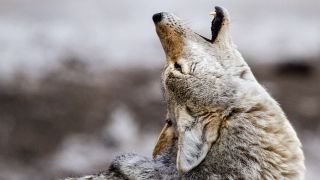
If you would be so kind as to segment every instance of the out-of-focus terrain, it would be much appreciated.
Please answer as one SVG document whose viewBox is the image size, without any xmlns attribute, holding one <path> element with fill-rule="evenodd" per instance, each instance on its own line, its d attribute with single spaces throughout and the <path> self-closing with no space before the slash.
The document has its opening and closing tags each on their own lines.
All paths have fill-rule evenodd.
<svg viewBox="0 0 320 180">
<path fill-rule="evenodd" d="M 209 29 L 211 18 L 207 15 L 214 5 L 222 5 L 230 11 L 232 21 L 231 32 L 236 43 L 251 67 L 258 80 L 262 83 L 281 105 L 295 128 L 302 142 L 306 158 L 307 172 L 307 179 L 318 179 L 320 163 L 320 99 L 320 2 L 316 0 L 273 0 L 262 2 L 251 0 L 226 2 L 221 0 L 213 3 L 204 0 L 194 1 L 173 0 L 153 1 L 143 0 L 135 2 L 129 0 L 111 1 L 89 0 L 2 0 L 0 4 L 0 180 L 40 180 L 94 173 L 106 169 L 114 156 L 122 152 L 135 152 L 151 157 L 151 152 L 165 118 L 165 104 L 162 98 L 160 83 L 161 68 L 164 63 L 164 55 L 151 20 L 152 13 L 163 11 L 174 12 L 185 19 L 186 23 L 202 35 L 209 36 Z"/>
<path fill-rule="evenodd" d="M 50 179 L 54 177 L 74 176 L 88 173 L 92 173 L 106 169 L 111 159 L 118 153 L 131 151 L 150 156 L 152 148 L 160 131 L 165 118 L 165 107 L 160 88 L 160 68 L 157 70 L 141 69 L 121 71 L 114 70 L 95 75 L 88 72 L 84 63 L 75 59 L 67 59 L 60 67 L 45 74 L 36 82 L 29 79 L 22 73 L 17 73 L 9 83 L 0 83 L 0 179 Z M 320 174 L 317 170 L 320 164 L 320 157 L 318 153 L 320 132 L 320 91 L 320 59 L 315 58 L 311 61 L 291 61 L 272 64 L 251 64 L 254 72 L 258 79 L 269 91 L 281 105 L 291 121 L 303 143 L 309 178 L 316 178 Z"/>
</svg>

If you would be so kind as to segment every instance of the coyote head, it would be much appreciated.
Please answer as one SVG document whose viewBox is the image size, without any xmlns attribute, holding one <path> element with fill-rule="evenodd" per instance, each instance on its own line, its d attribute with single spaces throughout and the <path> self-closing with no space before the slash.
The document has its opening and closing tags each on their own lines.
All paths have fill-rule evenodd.
<svg viewBox="0 0 320 180">
<path fill-rule="evenodd" d="M 215 7 L 215 17 L 212 22 L 212 38 L 206 38 L 194 32 L 186 26 L 179 18 L 172 14 L 163 12 L 153 15 L 153 21 L 155 22 L 156 30 L 166 55 L 166 65 L 163 72 L 163 86 L 164 94 L 168 107 L 168 115 L 172 122 L 173 131 L 178 139 L 177 156 L 177 169 L 181 172 L 187 172 L 200 164 L 207 155 L 213 143 L 217 140 L 222 120 L 228 116 L 233 111 L 233 107 L 241 107 L 237 99 L 247 95 L 241 92 L 251 91 L 249 87 L 254 87 L 249 83 L 256 83 L 255 79 L 241 55 L 234 46 L 229 33 L 229 28 L 230 20 L 227 11 L 219 7 Z"/>
</svg>

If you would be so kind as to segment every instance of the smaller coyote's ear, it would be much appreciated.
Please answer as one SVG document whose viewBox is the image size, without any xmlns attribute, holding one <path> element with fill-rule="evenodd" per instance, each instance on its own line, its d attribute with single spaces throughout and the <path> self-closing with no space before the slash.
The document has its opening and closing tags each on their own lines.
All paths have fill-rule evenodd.
<svg viewBox="0 0 320 180">
<path fill-rule="evenodd" d="M 163 128 L 161 132 L 157 142 L 153 150 L 153 158 L 154 158 L 159 155 L 165 152 L 172 144 L 174 136 L 174 128 L 173 128 L 171 120 L 166 120 L 165 126 Z"/>
<path fill-rule="evenodd" d="M 185 126 L 183 127 L 181 123 L 178 123 L 179 134 L 178 143 L 177 166 L 178 171 L 184 173 L 189 171 L 200 164 L 204 159 L 209 151 L 211 147 L 213 142 L 217 139 L 218 135 L 218 130 L 220 125 L 220 121 L 218 119 L 210 118 L 197 121 L 191 116 L 185 112 L 179 114 L 180 116 L 177 122 L 194 122 L 191 127 Z"/>
</svg>

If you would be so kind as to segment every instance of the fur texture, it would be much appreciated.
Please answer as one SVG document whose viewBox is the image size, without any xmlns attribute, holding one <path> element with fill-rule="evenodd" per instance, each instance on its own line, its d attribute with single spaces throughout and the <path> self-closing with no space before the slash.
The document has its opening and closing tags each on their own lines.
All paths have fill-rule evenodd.
<svg viewBox="0 0 320 180">
<path fill-rule="evenodd" d="M 300 142 L 294 130 L 278 104 L 255 79 L 250 69 L 232 42 L 229 32 L 229 16 L 226 10 L 216 7 L 217 15 L 222 23 L 213 30 L 216 34 L 214 41 L 209 41 L 190 30 L 174 15 L 165 12 L 161 21 L 156 24 L 156 30 L 165 51 L 167 60 L 162 76 L 164 97 L 167 103 L 168 119 L 162 131 L 153 153 L 153 160 L 134 154 L 125 154 L 118 157 L 114 160 L 109 170 L 102 179 L 232 179 L 246 179 L 250 180 L 265 179 L 304 179 L 304 158 Z"/>
</svg>

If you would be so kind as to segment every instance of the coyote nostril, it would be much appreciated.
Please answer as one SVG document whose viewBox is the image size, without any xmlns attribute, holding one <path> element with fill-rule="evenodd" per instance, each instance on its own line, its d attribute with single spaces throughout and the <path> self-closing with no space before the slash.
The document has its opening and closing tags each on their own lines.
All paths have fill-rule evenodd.
<svg viewBox="0 0 320 180">
<path fill-rule="evenodd" d="M 157 23 L 161 21 L 163 16 L 162 13 L 156 13 L 158 14 L 154 14 L 152 18 L 155 24 L 156 23 Z"/>
</svg>

